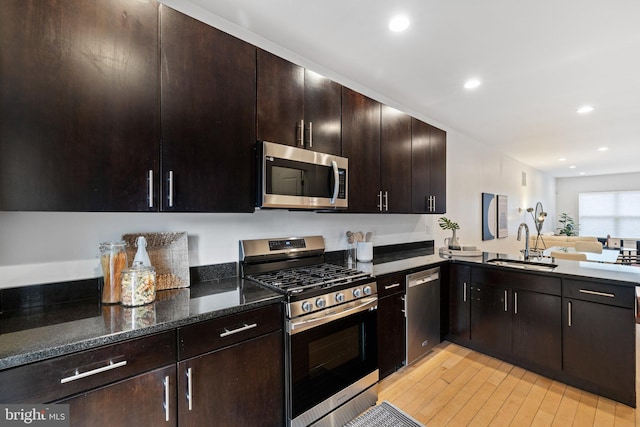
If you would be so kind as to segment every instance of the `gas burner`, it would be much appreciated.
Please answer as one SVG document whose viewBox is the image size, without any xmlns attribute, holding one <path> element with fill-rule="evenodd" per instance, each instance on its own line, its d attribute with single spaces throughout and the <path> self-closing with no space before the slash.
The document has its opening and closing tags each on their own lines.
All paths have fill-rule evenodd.
<svg viewBox="0 0 640 427">
<path fill-rule="evenodd" d="M 247 278 L 267 286 L 289 293 L 298 293 L 308 289 L 328 287 L 351 282 L 356 279 L 370 276 L 370 274 L 332 264 L 322 263 L 322 264 L 300 267 L 296 268 L 246 276 Z"/>
</svg>

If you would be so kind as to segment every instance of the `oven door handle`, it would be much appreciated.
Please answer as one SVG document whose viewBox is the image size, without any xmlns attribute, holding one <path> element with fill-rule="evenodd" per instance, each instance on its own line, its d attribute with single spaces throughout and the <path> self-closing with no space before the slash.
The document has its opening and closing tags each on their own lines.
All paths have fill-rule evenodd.
<svg viewBox="0 0 640 427">
<path fill-rule="evenodd" d="M 378 297 L 377 296 L 357 301 L 361 304 L 354 306 L 349 306 L 340 311 L 329 311 L 326 315 L 306 320 L 294 321 L 288 321 L 288 333 L 291 335 L 316 327 L 326 324 L 332 321 L 346 317 L 350 315 L 369 310 L 377 310 Z M 338 308 L 345 307 L 343 306 L 339 306 Z"/>
</svg>

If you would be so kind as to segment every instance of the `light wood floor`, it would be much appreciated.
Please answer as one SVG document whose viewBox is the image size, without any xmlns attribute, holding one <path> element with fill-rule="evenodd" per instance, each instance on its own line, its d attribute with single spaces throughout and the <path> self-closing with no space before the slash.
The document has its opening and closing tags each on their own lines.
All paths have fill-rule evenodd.
<svg viewBox="0 0 640 427">
<path fill-rule="evenodd" d="M 449 426 L 598 426 L 640 426 L 640 413 L 632 408 L 544 377 L 513 365 L 448 342 L 443 342 L 432 352 L 410 366 L 401 369 L 383 380 L 379 388 L 379 401 L 389 401 L 428 427 Z"/>
</svg>

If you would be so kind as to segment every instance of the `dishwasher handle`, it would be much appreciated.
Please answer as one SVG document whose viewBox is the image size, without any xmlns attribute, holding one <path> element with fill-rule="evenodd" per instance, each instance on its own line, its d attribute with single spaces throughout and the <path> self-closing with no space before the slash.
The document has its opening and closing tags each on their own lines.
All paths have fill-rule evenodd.
<svg viewBox="0 0 640 427">
<path fill-rule="evenodd" d="M 439 280 L 439 269 L 432 269 L 426 271 L 407 276 L 407 282 L 409 287 L 412 287 Z"/>
</svg>

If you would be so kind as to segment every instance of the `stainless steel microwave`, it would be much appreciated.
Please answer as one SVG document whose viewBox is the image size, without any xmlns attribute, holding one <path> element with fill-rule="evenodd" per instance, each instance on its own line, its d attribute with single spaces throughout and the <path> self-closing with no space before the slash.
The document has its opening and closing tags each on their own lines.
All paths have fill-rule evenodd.
<svg viewBox="0 0 640 427">
<path fill-rule="evenodd" d="M 321 153 L 305 149 L 260 140 L 257 144 L 258 183 L 257 200 L 257 206 L 264 208 L 308 209 L 336 209 L 348 207 L 348 159 L 330 154 Z"/>
</svg>

